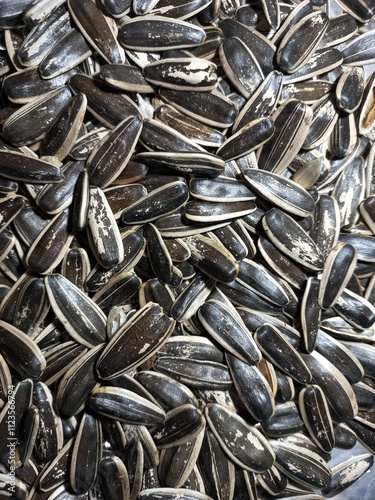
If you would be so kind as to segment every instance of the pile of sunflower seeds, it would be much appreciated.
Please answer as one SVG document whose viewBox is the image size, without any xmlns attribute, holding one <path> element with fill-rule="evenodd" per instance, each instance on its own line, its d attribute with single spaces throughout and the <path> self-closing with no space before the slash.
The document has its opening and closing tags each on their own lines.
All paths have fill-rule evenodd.
<svg viewBox="0 0 375 500">
<path fill-rule="evenodd" d="M 372 468 L 375 443 L 375 76 L 365 68 L 375 62 L 375 5 L 373 0 L 258 0 L 1 0 L 0 9 L 1 136 L 0 145 L 0 499 L 210 500 L 292 498 L 310 500 L 337 496 Z M 331 456 L 337 449 L 350 450 L 359 442 L 364 451 L 331 467 Z"/>
</svg>

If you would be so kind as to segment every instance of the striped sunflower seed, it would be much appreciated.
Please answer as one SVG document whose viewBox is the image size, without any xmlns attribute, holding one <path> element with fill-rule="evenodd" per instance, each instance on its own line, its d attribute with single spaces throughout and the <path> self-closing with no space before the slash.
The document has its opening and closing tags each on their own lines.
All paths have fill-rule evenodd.
<svg viewBox="0 0 375 500">
<path fill-rule="evenodd" d="M 171 19 L 167 17 L 155 15 L 145 15 L 140 18 L 136 18 L 125 22 L 121 27 L 119 33 L 119 37 L 120 41 L 125 48 L 137 51 L 157 51 L 171 49 L 179 49 L 197 45 L 203 42 L 205 38 L 205 33 L 203 29 L 199 27 L 178 19 Z"/>
<path fill-rule="evenodd" d="M 288 73 L 292 73 L 300 69 L 313 53 L 324 35 L 329 23 L 328 17 L 322 12 L 314 12 L 307 15 L 294 25 L 292 29 L 283 37 L 277 52 L 277 62 L 282 69 Z"/>
<path fill-rule="evenodd" d="M 101 447 L 101 428 L 100 421 L 92 415 L 85 413 L 82 418 L 75 440 L 72 450 L 70 472 L 70 480 L 73 490 L 77 493 L 84 493 L 90 490 L 96 480 L 98 468 L 99 460 L 102 452 Z"/>
<path fill-rule="evenodd" d="M 110 379 L 135 367 L 140 365 L 151 356 L 163 345 L 172 333 L 174 326 L 174 321 L 167 317 L 163 312 L 160 306 L 154 303 L 148 303 L 126 322 L 115 335 L 108 344 L 97 364 L 97 369 L 102 379 Z M 118 356 L 119 352 L 123 351 L 126 348 L 127 355 Z M 144 332 L 142 336 L 138 333 L 140 331 Z"/>
<path fill-rule="evenodd" d="M 68 333 L 79 343 L 90 348 L 103 342 L 106 336 L 106 318 L 104 314 L 90 297 L 86 295 L 77 287 L 60 274 L 52 274 L 45 278 L 48 297 L 52 308 L 63 324 Z M 72 302 L 73 296 L 75 300 Z"/>
<path fill-rule="evenodd" d="M 116 387 L 102 386 L 93 390 L 90 397 L 90 407 L 97 412 L 109 418 L 132 424 L 138 424 L 150 426 L 154 426 L 164 421 L 165 417 L 164 411 L 159 407 L 142 397 L 129 390 Z"/>
<path fill-rule="evenodd" d="M 76 0 L 68 0 L 68 7 L 72 17 L 89 44 L 93 46 L 108 63 L 120 63 L 124 62 L 123 54 L 116 39 L 116 35 L 111 28 L 111 25 L 108 20 L 96 6 L 92 6 L 89 0 L 78 1 Z"/>
<path fill-rule="evenodd" d="M 319 249 L 314 242 L 304 230 L 300 227 L 296 221 L 277 208 L 271 208 L 263 218 L 263 223 L 265 231 L 271 242 L 290 258 L 300 264 L 311 269 L 316 269 L 318 270 L 323 268 L 324 260 L 322 255 Z"/>
<path fill-rule="evenodd" d="M 175 90 L 188 91 L 192 90 L 199 91 L 209 91 L 214 90 L 217 85 L 216 65 L 212 62 L 197 58 L 167 58 L 147 65 L 143 70 L 144 77 L 148 82 L 165 88 L 169 88 Z"/>
<path fill-rule="evenodd" d="M 211 430 L 228 456 L 238 465 L 248 471 L 262 472 L 268 469 L 273 465 L 275 458 L 274 452 L 268 442 L 257 429 L 251 426 L 238 415 L 223 406 L 213 403 L 206 405 L 206 418 Z M 243 446 L 236 446 L 236 439 L 243 439 Z"/>
</svg>

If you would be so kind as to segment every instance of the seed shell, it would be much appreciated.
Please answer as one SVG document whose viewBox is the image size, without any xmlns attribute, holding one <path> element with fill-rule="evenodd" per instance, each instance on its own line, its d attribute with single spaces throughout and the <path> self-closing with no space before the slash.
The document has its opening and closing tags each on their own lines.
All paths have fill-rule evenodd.
<svg viewBox="0 0 375 500">
<path fill-rule="evenodd" d="M 263 224 L 267 235 L 274 244 L 284 253 L 293 260 L 300 264 L 311 269 L 319 270 L 323 268 L 324 260 L 322 255 L 319 249 L 305 231 L 289 216 L 285 214 L 279 209 L 273 208 L 267 212 L 263 220 Z"/>
<path fill-rule="evenodd" d="M 268 201 L 275 205 L 280 207 L 285 211 L 294 215 L 304 217 L 308 216 L 314 210 L 314 201 L 307 191 L 292 181 L 282 176 L 275 173 L 267 172 L 263 170 L 249 169 L 244 174 L 245 180 L 251 189 L 258 193 Z"/>
<path fill-rule="evenodd" d="M 106 322 L 106 318 L 104 314 L 94 302 L 78 288 L 60 274 L 53 274 L 45 277 L 46 283 L 47 293 L 53 310 L 74 340 L 90 348 L 101 343 L 105 340 L 106 332 L 105 328 Z"/>
<path fill-rule="evenodd" d="M 32 28 L 21 44 L 17 53 L 18 61 L 24 66 L 29 67 L 29 66 L 33 67 L 38 65 L 51 48 L 51 44 L 59 38 L 63 36 L 72 29 L 70 17 L 68 12 L 65 6 L 60 6 L 38 24 Z"/>
<path fill-rule="evenodd" d="M 116 387 L 105 386 L 101 386 L 92 391 L 89 402 L 92 409 L 104 416 L 130 424 L 137 424 L 149 426 L 154 426 L 163 422 L 165 418 L 164 411 L 153 403 L 129 390 Z"/>
<path fill-rule="evenodd" d="M 145 306 L 135 315 L 130 318 L 110 341 L 98 362 L 97 369 L 102 379 L 110 379 L 131 369 L 141 364 L 147 359 L 154 354 L 169 337 L 173 331 L 174 325 L 174 321 L 167 317 L 163 312 L 160 306 L 154 303 L 150 303 Z M 144 335 L 139 334 L 140 329 Z M 122 356 L 118 355 L 122 350 Z"/>
<path fill-rule="evenodd" d="M 333 426 L 326 398 L 321 388 L 316 385 L 310 385 L 302 390 L 299 395 L 299 406 L 302 417 L 311 437 L 315 442 L 323 451 L 330 452 L 334 446 L 334 435 Z"/>
<path fill-rule="evenodd" d="M 316 453 L 304 447 L 273 440 L 271 444 L 276 456 L 276 465 L 286 476 L 304 487 L 315 488 L 324 488 L 330 484 L 332 475 L 332 471 L 326 462 Z"/>
<path fill-rule="evenodd" d="M 147 65 L 143 70 L 143 75 L 148 82 L 162 87 L 176 90 L 187 91 L 191 90 L 200 91 L 209 91 L 214 90 L 217 85 L 216 65 L 212 62 L 197 58 L 167 58 Z"/>
<path fill-rule="evenodd" d="M 272 116 L 274 121 L 275 132 L 269 141 L 263 146 L 258 159 L 259 168 L 278 174 L 283 174 L 285 170 L 302 146 L 309 129 L 313 116 L 311 108 L 302 102 L 294 99 L 288 99 L 285 103 L 284 102 Z"/>
<path fill-rule="evenodd" d="M 238 38 L 234 37 L 225 39 L 219 50 L 220 59 L 224 72 L 232 83 L 244 98 L 248 99 L 262 82 L 264 78 L 263 72 L 256 58 L 251 50 Z"/>
<path fill-rule="evenodd" d="M 108 63 L 120 63 L 124 62 L 123 55 L 116 39 L 116 36 L 113 32 L 107 19 L 97 7 L 92 5 L 90 0 L 76 1 L 78 0 L 68 0 L 68 7 L 72 17 L 90 45 L 92 45 Z"/>
<path fill-rule="evenodd" d="M 101 454 L 101 428 L 100 421 L 92 415 L 85 413 L 82 418 L 77 433 L 72 451 L 72 459 L 70 469 L 70 480 L 73 490 L 77 493 L 84 493 L 90 490 L 93 486 L 96 479 L 99 461 Z"/>
<path fill-rule="evenodd" d="M 243 404 L 253 417 L 261 422 L 271 417 L 275 410 L 275 401 L 270 387 L 267 381 L 258 368 L 243 362 L 236 357 L 228 353 L 226 356 L 228 365 L 234 384 Z"/>
<path fill-rule="evenodd" d="M 305 384 L 311 381 L 311 375 L 310 371 L 296 349 L 290 344 L 288 340 L 284 338 L 281 332 L 273 326 L 266 324 L 257 329 L 254 335 L 254 339 L 262 353 L 276 366 L 299 383 Z"/>
<path fill-rule="evenodd" d="M 189 386 L 199 388 L 213 390 L 230 390 L 232 383 L 228 370 L 226 366 L 220 363 L 209 361 L 198 360 L 168 356 L 164 356 L 156 360 L 154 366 L 155 370 L 170 376 L 183 383 Z"/>
<path fill-rule="evenodd" d="M 259 361 L 261 356 L 252 338 L 250 333 L 242 323 L 237 320 L 237 318 L 230 314 L 223 305 L 218 302 L 213 300 L 209 300 L 199 308 L 198 316 L 203 326 L 212 337 L 229 352 L 248 364 L 254 364 Z"/>
<path fill-rule="evenodd" d="M 211 430 L 214 434 L 228 456 L 239 466 L 251 472 L 262 472 L 268 469 L 272 466 L 275 459 L 274 453 L 268 442 L 258 430 L 250 425 L 239 416 L 223 406 L 215 403 L 211 403 L 206 406 L 206 418 Z M 242 446 L 236 446 L 236 440 L 242 440 Z"/>
<path fill-rule="evenodd" d="M 260 118 L 253 121 L 244 126 L 223 143 L 217 151 L 217 154 L 227 161 L 233 160 L 247 155 L 264 144 L 271 139 L 274 133 L 274 122 L 269 118 Z"/>
<path fill-rule="evenodd" d="M 87 161 L 87 170 L 92 184 L 103 189 L 108 186 L 119 176 L 126 166 L 133 153 L 142 128 L 141 120 L 137 117 L 129 117 L 122 122 L 110 133 L 103 138 L 92 151 Z"/>
<path fill-rule="evenodd" d="M 205 37 L 205 33 L 203 29 L 199 27 L 178 19 L 170 19 L 164 16 L 152 15 L 146 15 L 139 18 L 132 19 L 125 22 L 121 27 L 119 33 L 119 39 L 123 46 L 127 49 L 138 51 L 157 51 L 171 49 L 180 49 L 192 46 L 198 45 L 204 41 Z"/>
<path fill-rule="evenodd" d="M 316 48 L 328 27 L 329 21 L 328 17 L 322 12 L 314 12 L 307 15 L 294 25 L 292 29 L 284 36 L 280 44 L 277 54 L 277 62 L 282 69 L 288 73 L 292 73 L 300 69 L 312 54 Z"/>
</svg>

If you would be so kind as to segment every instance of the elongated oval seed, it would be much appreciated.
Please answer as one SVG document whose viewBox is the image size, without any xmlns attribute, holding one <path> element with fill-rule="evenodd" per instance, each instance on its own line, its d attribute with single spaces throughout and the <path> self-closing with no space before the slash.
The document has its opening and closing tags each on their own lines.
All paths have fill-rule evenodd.
<svg viewBox="0 0 375 500">
<path fill-rule="evenodd" d="M 215 300 L 210 300 L 200 307 L 198 314 L 200 320 L 207 332 L 220 344 L 229 352 L 240 358 L 241 360 L 250 364 L 256 364 L 260 359 L 261 355 L 255 344 L 249 331 L 230 312 L 226 310 L 225 306 Z"/>
<path fill-rule="evenodd" d="M 102 13 L 96 6 L 92 4 L 90 0 L 68 0 L 68 8 L 74 20 L 89 43 L 110 63 L 119 63 L 124 62 L 124 58 L 115 36 L 106 17 Z"/>
<path fill-rule="evenodd" d="M 323 268 L 324 260 L 320 251 L 308 234 L 289 216 L 285 214 L 279 209 L 273 208 L 267 212 L 263 220 L 264 229 L 272 242 L 284 253 L 300 264 L 311 269 L 319 270 Z"/>
<path fill-rule="evenodd" d="M 94 302 L 78 288 L 60 274 L 53 274 L 45 278 L 47 291 L 51 306 L 70 335 L 78 342 L 90 348 L 103 342 L 106 336 L 106 318 L 104 314 Z"/>
<path fill-rule="evenodd" d="M 314 12 L 306 16 L 301 19 L 283 38 L 277 53 L 277 61 L 281 68 L 288 73 L 292 73 L 298 70 L 308 59 L 314 51 L 325 32 L 329 23 L 328 17 L 322 12 Z"/>
<path fill-rule="evenodd" d="M 306 217 L 314 210 L 314 201 L 307 191 L 292 181 L 280 175 L 261 170 L 251 169 L 244 172 L 244 177 L 250 188 L 258 193 L 272 203 L 280 207 L 287 212 L 299 216 Z"/>
<path fill-rule="evenodd" d="M 288 340 L 284 338 L 281 332 L 273 326 L 266 324 L 257 329 L 254 335 L 255 340 L 263 354 L 284 372 L 295 380 L 300 383 L 307 383 L 311 381 L 311 375 L 310 371 L 296 349 L 290 344 Z"/>
<path fill-rule="evenodd" d="M 166 88 L 170 88 L 176 90 L 187 91 L 191 90 L 204 91 L 211 91 L 216 87 L 217 83 L 216 65 L 212 62 L 196 58 L 168 58 L 149 64 L 144 68 L 143 73 L 146 80 L 151 83 Z"/>
<path fill-rule="evenodd" d="M 149 426 L 154 426 L 163 422 L 165 417 L 164 411 L 153 403 L 129 390 L 115 387 L 103 386 L 93 390 L 90 399 L 90 405 L 92 409 L 109 418 L 132 424 L 137 424 Z"/>
<path fill-rule="evenodd" d="M 217 151 L 217 154 L 227 161 L 235 159 L 247 155 L 267 142 L 271 138 L 274 133 L 274 127 L 273 120 L 269 118 L 259 118 L 249 123 L 239 130 L 223 143 Z"/>
<path fill-rule="evenodd" d="M 203 29 L 181 20 L 170 19 L 166 17 L 153 15 L 147 15 L 127 21 L 121 26 L 119 35 L 120 41 L 125 48 L 138 51 L 157 51 L 171 49 L 179 49 L 197 45 L 203 42 L 205 37 L 205 33 Z"/>
<path fill-rule="evenodd" d="M 206 417 L 210 428 L 229 457 L 238 465 L 248 471 L 262 472 L 268 469 L 273 465 L 275 458 L 273 450 L 261 433 L 236 414 L 223 406 L 213 403 L 206 405 Z M 239 440 L 239 445 L 236 444 Z"/>
<path fill-rule="evenodd" d="M 163 312 L 161 307 L 154 303 L 148 303 L 126 322 L 115 335 L 108 344 L 97 364 L 97 369 L 102 379 L 110 379 L 135 367 L 141 364 L 163 345 L 172 333 L 174 326 L 174 321 L 167 317 Z"/>
<path fill-rule="evenodd" d="M 91 186 L 89 192 L 88 219 L 89 236 L 92 243 L 92 248 L 96 256 L 98 261 L 103 267 L 108 268 L 112 267 L 120 263 L 124 258 L 124 250 L 122 242 L 121 235 L 110 207 L 103 191 L 99 187 Z"/>
</svg>

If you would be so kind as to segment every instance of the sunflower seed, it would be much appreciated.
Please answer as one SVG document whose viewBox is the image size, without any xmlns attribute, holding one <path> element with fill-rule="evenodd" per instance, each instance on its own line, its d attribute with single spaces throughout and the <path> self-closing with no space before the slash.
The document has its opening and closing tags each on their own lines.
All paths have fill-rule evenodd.
<svg viewBox="0 0 375 500">
<path fill-rule="evenodd" d="M 90 0 L 84 0 L 79 2 L 76 0 L 68 0 L 68 8 L 73 18 L 80 30 L 87 40 L 99 53 L 108 63 L 120 63 L 124 62 L 123 55 L 116 39 L 116 36 L 113 32 L 107 19 L 96 6 L 92 6 Z"/>
<path fill-rule="evenodd" d="M 308 355 L 302 356 L 312 375 L 314 383 L 320 386 L 324 393 L 329 403 L 332 414 L 332 418 L 337 422 L 345 422 L 355 417 L 358 411 L 357 403 L 354 392 L 348 381 L 336 367 L 327 359 L 317 352 L 313 352 Z"/>
<path fill-rule="evenodd" d="M 34 27 L 25 38 L 18 51 L 17 55 L 20 62 L 23 66 L 37 66 L 48 52 L 51 48 L 51 44 L 58 41 L 57 40 L 72 29 L 70 17 L 65 6 L 61 6 L 56 9 L 41 22 Z"/>
<path fill-rule="evenodd" d="M 108 91 L 106 86 L 99 80 L 83 74 L 77 74 L 70 77 L 69 84 L 74 93 L 85 93 L 87 100 L 87 108 L 104 126 L 113 129 L 123 121 L 130 116 L 140 117 L 140 113 L 136 105 L 126 94 L 122 93 Z"/>
<path fill-rule="evenodd" d="M 168 448 L 180 446 L 196 438 L 204 430 L 205 424 L 205 420 L 200 410 L 195 405 L 185 404 L 168 411 L 166 414 L 164 422 L 153 429 L 153 438 L 156 445 L 160 448 Z"/>
<path fill-rule="evenodd" d="M 240 264 L 240 269 L 236 281 L 248 288 L 261 297 L 279 306 L 286 306 L 289 300 L 285 293 L 281 288 L 268 270 L 261 264 L 259 264 L 248 259 L 243 259 Z"/>
<path fill-rule="evenodd" d="M 299 395 L 299 406 L 302 417 L 311 437 L 319 447 L 323 449 L 323 451 L 330 452 L 334 446 L 334 435 L 332 422 L 327 402 L 324 393 L 320 387 L 316 385 L 310 385 L 302 390 Z"/>
<path fill-rule="evenodd" d="M 271 445 L 276 455 L 276 466 L 289 478 L 305 487 L 323 488 L 329 485 L 331 481 L 332 472 L 327 463 L 316 453 L 303 447 L 285 443 L 280 441 L 272 440 Z"/>
<path fill-rule="evenodd" d="M 19 104 L 25 104 L 40 96 L 53 90 L 64 86 L 75 71 L 70 72 L 49 80 L 42 79 L 37 68 L 33 67 L 34 68 L 27 68 L 5 77 L 3 82 L 4 90 L 10 101 Z"/>
<path fill-rule="evenodd" d="M 98 187 L 91 186 L 89 192 L 90 196 L 89 200 L 88 215 L 88 219 L 89 237 L 93 252 L 94 252 L 98 261 L 103 267 L 108 268 L 112 267 L 120 263 L 124 258 L 124 251 L 120 232 L 114 218 L 113 213 L 102 190 Z"/>
<path fill-rule="evenodd" d="M 225 283 L 231 282 L 235 277 L 238 272 L 238 265 L 232 255 L 227 249 L 210 238 L 199 235 L 186 237 L 182 240 L 187 244 L 191 252 L 191 256 L 190 261 L 200 270 L 212 278 Z"/>
<path fill-rule="evenodd" d="M 120 41 L 126 49 L 138 51 L 157 51 L 171 49 L 179 49 L 197 45 L 203 42 L 205 37 L 205 33 L 203 29 L 199 27 L 178 19 L 170 19 L 164 16 L 152 15 L 145 15 L 140 18 L 136 18 L 125 22 L 121 27 L 119 33 L 119 37 Z"/>
<path fill-rule="evenodd" d="M 225 163 L 220 157 L 209 153 L 194 152 L 190 151 L 184 152 L 155 151 L 151 152 L 147 152 L 139 153 L 138 158 L 153 166 L 167 167 L 182 173 L 189 173 L 206 177 L 216 177 L 223 172 Z"/>
<path fill-rule="evenodd" d="M 312 213 L 314 206 L 314 201 L 307 191 L 292 181 L 275 173 L 267 172 L 263 170 L 249 169 L 244 174 L 245 181 L 249 184 L 251 189 L 259 194 L 273 204 L 294 215 L 305 217 Z"/>
<path fill-rule="evenodd" d="M 29 103 L 25 104 L 10 116 L 4 125 L 4 134 L 7 140 L 11 141 L 15 145 L 21 146 L 34 143 L 43 138 L 49 126 L 69 101 L 71 97 L 71 92 L 65 86 L 64 88 L 53 90 L 47 94 L 36 98 Z M 43 120 L 39 120 L 39 116 L 43 116 Z"/>
<path fill-rule="evenodd" d="M 368 0 L 360 1 L 362 0 L 356 0 L 352 2 L 348 2 L 347 0 L 338 0 L 338 3 L 358 21 L 362 23 L 365 23 L 370 20 L 373 14 L 373 7 Z"/>
<path fill-rule="evenodd" d="M 263 146 L 258 159 L 259 168 L 270 171 L 276 174 L 283 173 L 290 163 L 292 159 L 303 144 L 313 118 L 313 114 L 310 107 L 306 106 L 303 102 L 291 99 L 283 103 L 273 115 L 275 129 L 275 133 L 267 143 Z M 291 130 L 290 123 L 293 123 L 293 130 Z"/>
<path fill-rule="evenodd" d="M 351 449 L 356 445 L 357 439 L 355 434 L 347 425 L 343 424 L 334 424 L 335 446 L 337 448 L 347 449 Z"/>
<path fill-rule="evenodd" d="M 291 433 L 295 434 L 302 431 L 304 427 L 297 405 L 294 401 L 290 401 L 283 404 L 278 404 L 275 406 L 275 410 L 272 416 L 262 422 L 263 431 L 271 438 L 287 436 Z"/>
<path fill-rule="evenodd" d="M 357 399 L 358 405 L 360 411 L 367 411 L 373 409 L 375 406 L 375 391 L 373 387 L 367 383 L 368 380 L 370 384 L 372 380 L 367 378 L 366 381 L 359 382 L 353 386 L 354 391 Z"/>
<path fill-rule="evenodd" d="M 248 471 L 262 472 L 268 469 L 272 466 L 275 459 L 275 455 L 267 441 L 257 429 L 251 426 L 239 416 L 228 409 L 218 404 L 211 403 L 206 406 L 205 414 L 211 430 L 228 456 L 238 465 Z M 242 439 L 243 446 L 236 446 L 236 440 Z"/>
<path fill-rule="evenodd" d="M 132 424 L 139 424 L 143 425 L 154 426 L 164 421 L 165 415 L 163 410 L 159 407 L 142 397 L 129 390 L 115 387 L 105 386 L 101 386 L 92 391 L 89 402 L 92 409 L 103 415 L 113 419 Z"/>
<path fill-rule="evenodd" d="M 199 360 L 212 361 L 222 363 L 224 358 L 223 353 L 206 337 L 198 335 L 191 336 L 187 339 L 185 335 L 173 335 L 158 352 L 158 356 L 170 356 L 188 358 Z"/>
<path fill-rule="evenodd" d="M 123 221 L 128 224 L 136 224 L 150 222 L 160 218 L 173 212 L 185 204 L 188 198 L 188 189 L 185 182 L 180 181 L 176 181 L 165 185 L 150 192 L 138 201 L 132 204 L 123 211 L 122 218 Z"/>
<path fill-rule="evenodd" d="M 331 18 L 327 29 L 321 41 L 321 45 L 325 47 L 333 46 L 341 43 L 349 39 L 356 33 L 358 29 L 358 25 L 354 18 L 349 13 L 345 13 Z"/>
<path fill-rule="evenodd" d="M 49 274 L 62 260 L 73 238 L 73 233 L 69 226 L 69 210 L 64 210 L 55 216 L 46 226 L 39 236 L 35 239 L 26 256 L 27 265 L 36 272 L 43 274 Z"/>
<path fill-rule="evenodd" d="M 178 500 L 183 495 L 184 500 L 213 500 L 213 498 L 203 493 L 183 488 L 171 488 L 164 487 L 160 488 L 153 488 L 145 489 L 141 492 L 139 496 L 140 500 Z"/>
<path fill-rule="evenodd" d="M 185 0 L 180 0 L 176 1 L 171 4 L 165 0 L 160 0 L 152 7 L 151 12 L 154 14 L 162 14 L 167 17 L 176 18 L 183 20 L 192 17 L 203 9 L 208 5 L 208 0 L 195 0 L 190 2 Z"/>
<path fill-rule="evenodd" d="M 221 63 L 224 71 L 234 86 L 245 98 L 249 98 L 264 79 L 263 72 L 257 60 L 251 50 L 238 38 L 235 37 L 231 38 L 227 38 L 219 48 L 219 54 Z"/>
<path fill-rule="evenodd" d="M 330 485 L 322 489 L 323 496 L 330 498 L 344 491 L 367 472 L 373 463 L 373 456 L 370 454 L 363 454 L 365 455 L 356 456 L 349 459 L 332 468 L 332 479 Z"/>
<path fill-rule="evenodd" d="M 284 253 L 293 260 L 302 265 L 311 269 L 322 269 L 324 261 L 323 257 L 319 249 L 308 235 L 298 224 L 295 220 L 278 209 L 273 208 L 267 212 L 263 220 L 263 224 L 267 235 L 274 244 Z"/>
<path fill-rule="evenodd" d="M 168 411 L 176 407 L 188 404 L 197 406 L 197 400 L 193 393 L 184 385 L 164 374 L 156 372 L 146 371 L 142 371 L 137 374 L 137 379 L 156 399 L 162 408 Z"/>
<path fill-rule="evenodd" d="M 345 288 L 341 294 L 337 299 L 335 304 L 333 307 L 336 313 L 343 317 L 347 321 L 351 324 L 360 329 L 370 328 L 374 325 L 375 319 L 375 310 L 374 306 L 362 297 L 351 291 Z"/>
<path fill-rule="evenodd" d="M 238 38 L 250 49 L 256 54 L 262 54 L 262 58 L 259 59 L 259 63 L 264 74 L 267 75 L 275 69 L 273 61 L 276 47 L 266 37 L 256 30 L 252 30 L 242 23 L 230 18 L 225 18 L 219 25 L 226 38 L 234 37 Z"/>
<path fill-rule="evenodd" d="M 180 91 L 168 89 L 160 89 L 159 93 L 162 100 L 168 104 L 170 104 L 179 111 L 198 121 L 215 128 L 226 128 L 232 125 L 238 113 L 237 108 L 230 99 L 216 91 L 206 92 L 194 92 Z"/>
<path fill-rule="evenodd" d="M 1 353 L 4 357 L 9 365 L 17 371 L 22 377 L 29 377 L 33 379 L 38 379 L 42 374 L 46 366 L 46 360 L 39 348 L 33 340 L 20 330 L 8 323 L 0 319 L 0 335 Z M 15 361 L 17 358 L 17 364 Z"/>
<path fill-rule="evenodd" d="M 306 280 L 306 284 L 301 303 L 301 326 L 302 330 L 304 347 L 307 352 L 311 352 L 314 350 L 321 317 L 321 311 L 319 301 L 318 303 L 321 284 L 318 279 L 310 277 Z"/>
<path fill-rule="evenodd" d="M 272 137 L 274 133 L 274 126 L 273 121 L 269 118 L 259 118 L 249 123 L 240 129 L 221 145 L 217 151 L 217 154 L 227 161 L 239 158 L 245 156 L 269 141 Z"/>
<path fill-rule="evenodd" d="M 247 124 L 256 119 L 270 115 L 276 106 L 276 105 L 281 93 L 283 80 L 283 74 L 277 71 L 271 71 L 257 89 L 252 95 L 242 109 L 235 120 L 233 126 L 233 132 L 236 132 Z"/>
<path fill-rule="evenodd" d="M 204 437 L 198 459 L 198 467 L 201 472 L 206 490 L 213 498 L 228 499 L 233 498 L 235 477 L 234 472 L 234 466 L 226 457 L 218 441 L 212 432 L 207 428 L 204 433 Z"/>
<path fill-rule="evenodd" d="M 169 356 L 165 356 L 156 360 L 154 366 L 155 370 L 170 376 L 183 383 L 189 386 L 199 388 L 215 390 L 227 390 L 231 388 L 232 382 L 228 371 L 225 365 L 215 362 L 198 360 Z"/>
<path fill-rule="evenodd" d="M 259 348 L 265 356 L 267 358 L 282 371 L 298 382 L 305 384 L 311 381 L 311 374 L 309 369 L 296 349 L 290 344 L 288 340 L 284 338 L 281 332 L 273 326 L 266 324 L 255 330 L 254 338 Z"/>
<path fill-rule="evenodd" d="M 40 459 L 47 461 L 53 460 L 63 446 L 63 435 L 61 419 L 53 404 L 53 395 L 45 384 L 41 382 L 37 382 L 34 386 L 34 405 L 39 409 L 40 421 L 35 446 L 36 452 Z"/>
<path fill-rule="evenodd" d="M 353 67 L 344 72 L 338 81 L 335 92 L 336 94 L 336 102 L 341 109 L 349 113 L 354 112 L 360 105 L 364 88 L 364 73 L 362 67 Z"/>
<path fill-rule="evenodd" d="M 97 364 L 97 369 L 102 379 L 110 379 L 141 364 L 147 359 L 155 353 L 168 338 L 172 333 L 174 326 L 174 321 L 169 318 L 163 313 L 161 307 L 154 303 L 149 303 L 141 309 L 123 325 L 107 346 Z M 118 356 L 117 354 L 122 351 L 126 345 L 127 355 Z M 141 324 L 141 329 L 144 333 L 142 336 L 136 335 L 132 332 L 139 332 Z"/>
<path fill-rule="evenodd" d="M 130 488 L 128 473 L 123 461 L 118 457 L 114 455 L 102 458 L 99 464 L 99 468 L 100 480 L 104 493 L 107 497 L 110 495 L 115 495 L 119 498 L 129 498 Z"/>
<path fill-rule="evenodd" d="M 97 345 L 105 340 L 106 332 L 105 328 L 106 322 L 106 318 L 103 313 L 95 303 L 77 287 L 61 275 L 57 274 L 53 274 L 45 278 L 48 297 L 52 308 L 61 321 L 68 332 L 76 341 L 90 348 Z"/>
<path fill-rule="evenodd" d="M 227 354 L 227 361 L 234 384 L 243 404 L 253 417 L 257 420 L 262 421 L 271 417 L 274 412 L 275 408 L 274 398 L 268 383 L 265 378 L 256 366 L 252 366 L 243 362 L 233 355 Z"/>
<path fill-rule="evenodd" d="M 249 332 L 246 327 L 227 311 L 223 305 L 214 300 L 210 300 L 200 307 L 198 314 L 200 321 L 208 333 L 229 352 L 235 355 L 245 362 L 252 364 L 257 363 L 260 359 L 260 354 Z"/>
<path fill-rule="evenodd" d="M 292 29 L 283 37 L 277 52 L 277 62 L 282 69 L 288 73 L 292 73 L 300 69 L 309 58 L 315 50 L 323 36 L 328 26 L 329 20 L 327 16 L 322 12 L 314 12 L 307 15 L 294 25 Z"/>
<path fill-rule="evenodd" d="M 294 83 L 307 80 L 315 76 L 323 75 L 340 67 L 343 62 L 343 57 L 340 51 L 335 48 L 326 48 L 322 49 L 318 49 L 300 69 L 291 74 L 284 76 L 284 83 Z"/>
<path fill-rule="evenodd" d="M 217 84 L 216 65 L 203 59 L 195 58 L 167 58 L 147 65 L 143 71 L 143 75 L 148 82 L 162 87 L 176 90 L 187 91 L 193 90 L 198 91 L 209 91 L 214 90 Z"/>
</svg>

